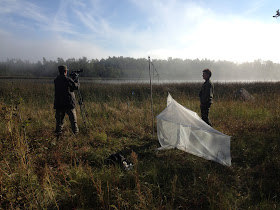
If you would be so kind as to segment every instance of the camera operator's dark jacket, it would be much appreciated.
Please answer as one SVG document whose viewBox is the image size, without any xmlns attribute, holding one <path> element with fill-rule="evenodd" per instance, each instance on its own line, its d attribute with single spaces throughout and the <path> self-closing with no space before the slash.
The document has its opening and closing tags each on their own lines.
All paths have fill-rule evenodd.
<svg viewBox="0 0 280 210">
<path fill-rule="evenodd" d="M 75 97 L 74 90 L 78 90 L 79 88 L 79 84 L 78 82 L 74 82 L 71 78 L 67 77 L 64 75 L 58 75 L 56 79 L 54 80 L 55 86 L 55 94 L 54 109 L 74 109 L 75 107 Z"/>
<path fill-rule="evenodd" d="M 212 104 L 212 101 L 214 93 L 214 86 L 210 80 L 206 80 L 202 86 L 201 90 L 199 94 L 200 100 L 200 104 L 203 105 L 207 105 Z"/>
</svg>

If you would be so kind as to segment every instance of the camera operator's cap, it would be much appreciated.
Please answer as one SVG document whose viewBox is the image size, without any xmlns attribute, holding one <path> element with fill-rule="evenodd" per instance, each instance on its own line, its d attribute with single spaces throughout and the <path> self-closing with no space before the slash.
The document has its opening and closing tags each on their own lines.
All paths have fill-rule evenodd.
<svg viewBox="0 0 280 210">
<path fill-rule="evenodd" d="M 60 65 L 62 66 L 58 66 L 58 69 L 62 71 L 63 69 L 63 71 L 67 71 L 68 70 L 66 65 Z"/>
<path fill-rule="evenodd" d="M 58 66 L 58 69 L 60 74 L 64 74 L 64 72 L 68 70 L 66 65 L 60 65 L 62 66 Z"/>
</svg>

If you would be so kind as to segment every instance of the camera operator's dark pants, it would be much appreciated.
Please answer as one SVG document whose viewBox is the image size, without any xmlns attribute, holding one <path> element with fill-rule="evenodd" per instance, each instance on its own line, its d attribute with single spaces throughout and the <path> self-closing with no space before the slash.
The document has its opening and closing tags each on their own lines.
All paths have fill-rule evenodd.
<svg viewBox="0 0 280 210">
<path fill-rule="evenodd" d="M 74 109 L 56 109 L 56 115 L 55 113 L 56 123 L 56 130 L 55 132 L 59 134 L 60 132 L 61 134 L 63 126 L 65 114 L 67 114 L 71 123 L 71 127 L 74 134 L 77 134 L 79 131 L 78 127 L 77 122 L 76 110 Z"/>
<path fill-rule="evenodd" d="M 209 103 L 205 104 L 201 104 L 200 106 L 201 112 L 201 116 L 202 120 L 208 124 L 208 125 L 212 126 L 211 121 L 210 123 L 209 117 L 208 117 L 211 104 Z"/>
</svg>

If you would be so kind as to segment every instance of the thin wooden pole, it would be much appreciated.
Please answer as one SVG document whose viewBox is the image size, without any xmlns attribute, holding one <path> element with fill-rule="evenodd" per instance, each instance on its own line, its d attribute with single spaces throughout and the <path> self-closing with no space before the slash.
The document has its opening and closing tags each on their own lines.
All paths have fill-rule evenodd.
<svg viewBox="0 0 280 210">
<path fill-rule="evenodd" d="M 152 133 L 154 136 L 154 120 L 153 107 L 153 103 L 152 90 L 152 86 L 151 71 L 151 67 L 150 63 L 151 64 L 150 60 L 150 56 L 148 56 L 149 64 L 149 69 L 150 83 L 150 90 L 151 104 L 152 121 Z"/>
</svg>

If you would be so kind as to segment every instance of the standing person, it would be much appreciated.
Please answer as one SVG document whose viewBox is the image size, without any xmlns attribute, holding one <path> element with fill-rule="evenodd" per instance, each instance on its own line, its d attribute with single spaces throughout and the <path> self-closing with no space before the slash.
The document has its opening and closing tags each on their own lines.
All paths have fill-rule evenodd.
<svg viewBox="0 0 280 210">
<path fill-rule="evenodd" d="M 212 103 L 214 91 L 214 86 L 210 80 L 210 78 L 212 74 L 210 70 L 208 69 L 204 69 L 203 72 L 203 78 L 205 81 L 203 85 L 202 86 L 200 93 L 199 92 L 200 102 L 201 116 L 202 120 L 208 124 L 208 125 L 212 126 L 208 116 L 209 114 L 210 107 Z"/>
<path fill-rule="evenodd" d="M 55 92 L 54 109 L 56 109 L 55 117 L 56 119 L 56 128 L 55 133 L 59 136 L 62 132 L 63 125 L 65 114 L 67 114 L 71 123 L 71 127 L 74 134 L 77 134 L 79 131 L 77 123 L 77 119 L 75 107 L 76 104 L 74 90 L 78 90 L 79 88 L 79 84 L 78 79 L 73 80 L 72 78 L 67 77 L 67 72 L 68 70 L 66 65 L 61 65 L 63 66 L 58 66 L 59 74 L 55 80 L 54 79 L 55 88 Z"/>
</svg>

